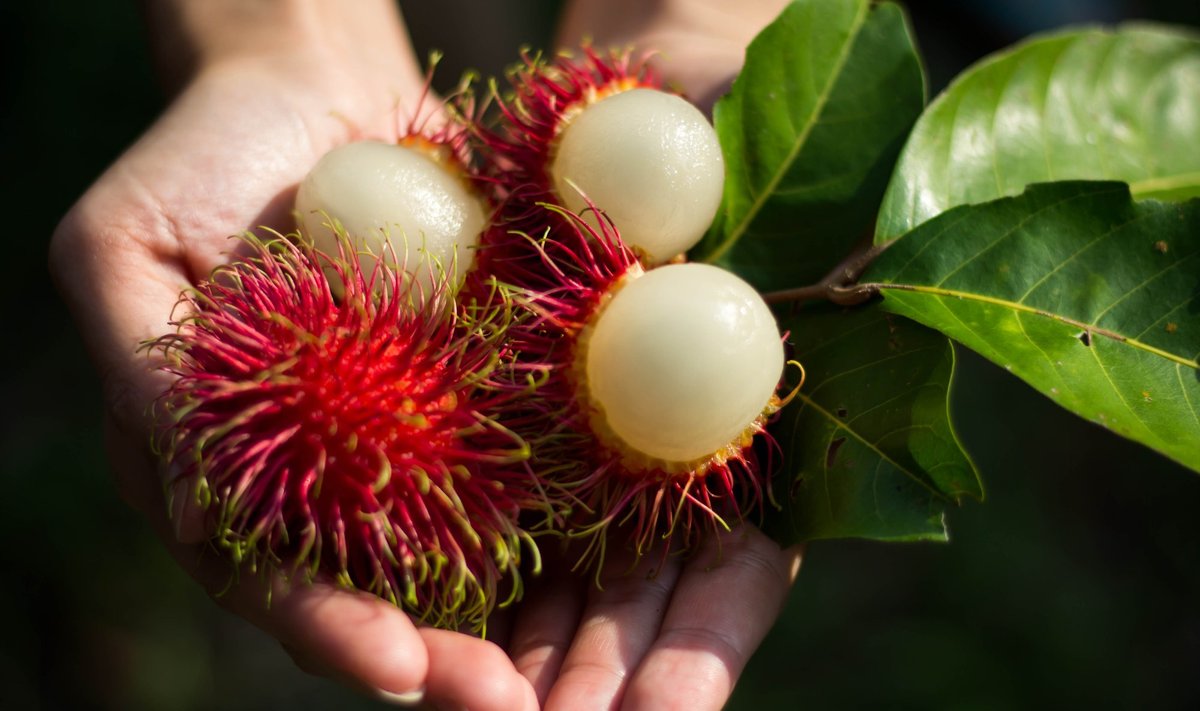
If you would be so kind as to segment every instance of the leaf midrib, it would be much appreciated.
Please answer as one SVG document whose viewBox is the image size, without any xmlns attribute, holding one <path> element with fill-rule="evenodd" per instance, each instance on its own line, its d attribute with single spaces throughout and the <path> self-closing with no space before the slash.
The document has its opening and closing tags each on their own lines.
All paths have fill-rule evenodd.
<svg viewBox="0 0 1200 711">
<path fill-rule="evenodd" d="M 766 186 L 756 197 L 742 219 L 717 247 L 703 260 L 710 263 L 716 262 L 740 240 L 754 218 L 761 210 L 798 156 L 805 145 L 811 132 L 820 121 L 820 117 L 841 75 L 852 48 L 857 42 L 859 33 L 870 11 L 870 3 L 860 2 L 846 42 L 842 47 L 826 85 L 818 95 L 809 121 L 805 125 L 780 166 Z"/>
<path fill-rule="evenodd" d="M 1158 176 L 1129 182 L 1130 193 L 1135 196 L 1188 187 L 1200 187 L 1200 171 Z"/>
<path fill-rule="evenodd" d="M 932 286 L 895 283 L 871 283 L 862 286 L 882 291 L 889 289 L 919 293 L 984 303 L 1046 318 L 1077 327 L 1092 334 L 1103 336 L 1195 370 L 1200 370 L 1200 363 L 1147 344 L 1137 339 L 1100 326 L 1010 300 L 969 292 Z"/>
</svg>

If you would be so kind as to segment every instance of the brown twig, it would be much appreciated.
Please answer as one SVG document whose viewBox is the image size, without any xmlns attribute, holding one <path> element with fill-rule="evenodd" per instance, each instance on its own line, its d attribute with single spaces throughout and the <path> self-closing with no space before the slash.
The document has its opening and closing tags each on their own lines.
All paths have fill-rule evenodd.
<svg viewBox="0 0 1200 711">
<path fill-rule="evenodd" d="M 773 304 L 824 299 L 840 305 L 855 305 L 865 302 L 879 292 L 876 286 L 854 284 L 868 266 L 886 249 L 887 244 L 861 246 L 853 251 L 817 283 L 795 288 L 771 292 L 763 295 L 764 300 L 769 304 Z"/>
</svg>

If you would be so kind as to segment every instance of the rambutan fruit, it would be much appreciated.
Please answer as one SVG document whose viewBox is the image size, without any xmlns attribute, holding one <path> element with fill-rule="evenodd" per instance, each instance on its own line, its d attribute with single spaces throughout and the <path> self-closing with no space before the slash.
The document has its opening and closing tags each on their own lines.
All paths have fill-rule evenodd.
<svg viewBox="0 0 1200 711">
<path fill-rule="evenodd" d="M 643 60 L 634 60 L 628 52 L 599 53 L 586 45 L 580 58 L 562 54 L 550 63 L 529 57 L 509 75 L 511 90 L 507 96 L 495 96 L 501 120 L 495 127 L 478 130 L 495 199 L 509 228 L 533 234 L 537 222 L 547 217 L 537 206 L 546 203 L 563 206 L 590 221 L 593 229 L 601 229 L 591 205 L 600 208 L 615 225 L 626 244 L 649 266 L 665 263 L 695 245 L 711 225 L 723 194 L 724 162 L 715 130 L 704 115 L 688 101 L 665 90 Z"/>
<path fill-rule="evenodd" d="M 239 563 L 259 572 L 279 570 L 369 591 L 405 608 L 420 620 L 440 626 L 481 628 L 490 610 L 521 594 L 519 567 L 526 552 L 537 568 L 536 548 L 517 522 L 519 512 L 545 508 L 540 485 L 527 466 L 528 446 L 492 415 L 527 386 L 500 378 L 509 307 L 500 299 L 457 310 L 445 283 L 424 296 L 422 308 L 412 308 L 404 275 L 382 261 L 365 270 L 357 259 L 329 256 L 282 239 L 266 243 L 251 240 L 252 257 L 223 267 L 180 300 L 187 314 L 176 321 L 177 331 L 152 343 L 166 355 L 166 369 L 178 377 L 160 402 L 167 421 L 161 440 L 163 455 L 205 513 L 214 544 Z M 335 299 L 330 281 L 342 284 L 342 295 Z"/>
<path fill-rule="evenodd" d="M 300 185 L 294 203 L 301 233 L 323 252 L 337 254 L 340 234 L 349 235 L 353 249 L 359 253 L 365 272 L 386 252 L 394 256 L 391 266 L 411 275 L 423 293 L 431 290 L 436 282 L 445 281 L 456 291 L 473 263 L 475 251 L 492 209 L 475 189 L 467 169 L 469 158 L 464 124 L 448 119 L 429 130 L 429 115 L 419 107 L 397 143 L 369 140 L 358 141 L 332 149 L 319 160 Z"/>
<path fill-rule="evenodd" d="M 585 390 L 595 432 L 613 449 L 620 453 L 628 468 L 653 467 L 669 471 L 688 471 L 714 457 L 739 456 L 776 390 L 784 366 L 783 348 L 775 319 L 761 297 L 747 283 L 730 272 L 710 265 L 692 263 L 665 265 L 620 285 L 579 336 L 576 372 Z"/>
<path fill-rule="evenodd" d="M 637 553 L 644 553 L 657 541 L 665 538 L 686 549 L 704 532 L 739 521 L 763 504 L 769 467 L 761 467 L 752 443 L 781 404 L 775 393 L 784 366 L 783 345 L 773 314 L 753 288 L 732 273 L 704 264 L 672 264 L 645 271 L 608 221 L 600 219 L 601 229 L 563 209 L 551 208 L 574 228 L 528 239 L 542 257 L 541 272 L 524 263 L 517 279 L 533 286 L 514 289 L 514 302 L 526 312 L 509 327 L 509 343 L 524 363 L 548 368 L 548 373 L 516 429 L 531 442 L 533 467 L 557 488 L 579 502 L 584 513 L 568 521 L 567 536 L 588 540 L 582 560 L 599 559 L 607 534 L 620 530 Z"/>
</svg>

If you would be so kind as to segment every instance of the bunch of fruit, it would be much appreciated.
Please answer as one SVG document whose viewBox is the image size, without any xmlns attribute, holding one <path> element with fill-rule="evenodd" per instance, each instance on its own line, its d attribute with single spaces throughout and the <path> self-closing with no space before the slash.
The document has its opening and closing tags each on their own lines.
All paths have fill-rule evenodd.
<svg viewBox="0 0 1200 711">
<path fill-rule="evenodd" d="M 537 573 L 542 536 L 572 539 L 582 568 L 598 567 L 606 545 L 625 545 L 637 553 L 686 551 L 706 530 L 731 525 L 763 506 L 770 466 L 765 423 L 778 408 L 785 349 L 773 314 L 752 287 L 730 272 L 684 258 L 710 227 L 721 200 L 725 167 L 715 132 L 704 115 L 628 54 L 584 49 L 578 57 L 526 58 L 480 111 L 468 90 L 447 101 L 444 121 L 414 120 L 398 142 L 359 141 L 332 150 L 313 168 L 296 193 L 297 234 L 270 240 L 248 238 L 252 255 L 223 267 L 185 296 L 176 332 L 157 341 L 176 380 L 162 400 L 167 419 L 161 450 L 206 515 L 215 544 L 241 565 L 333 580 L 389 599 L 432 625 L 481 629 L 490 611 L 521 596 L 521 575 Z"/>
</svg>

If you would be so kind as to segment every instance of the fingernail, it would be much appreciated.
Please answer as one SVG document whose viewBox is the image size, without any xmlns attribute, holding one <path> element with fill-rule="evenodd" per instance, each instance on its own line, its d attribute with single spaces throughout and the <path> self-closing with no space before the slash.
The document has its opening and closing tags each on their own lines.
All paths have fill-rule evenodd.
<svg viewBox="0 0 1200 711">
<path fill-rule="evenodd" d="M 425 690 L 423 687 L 412 691 L 404 692 L 392 692 L 380 689 L 375 689 L 375 694 L 378 699 L 387 703 L 402 707 L 415 707 L 423 702 L 425 695 Z"/>
</svg>

